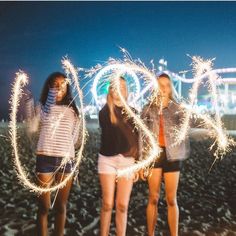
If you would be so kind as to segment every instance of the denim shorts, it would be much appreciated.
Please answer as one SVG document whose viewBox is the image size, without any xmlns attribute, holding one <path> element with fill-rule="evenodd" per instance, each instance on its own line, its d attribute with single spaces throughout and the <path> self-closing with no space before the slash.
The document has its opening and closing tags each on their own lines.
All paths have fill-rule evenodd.
<svg viewBox="0 0 236 236">
<path fill-rule="evenodd" d="M 171 172 L 180 171 L 182 167 L 182 161 L 178 160 L 174 161 L 168 161 L 167 159 L 166 152 L 166 148 L 164 147 L 160 147 L 164 150 L 162 152 L 161 150 L 160 157 L 155 161 L 154 168 L 162 168 L 163 172 Z"/>
<path fill-rule="evenodd" d="M 37 155 L 36 160 L 36 173 L 52 173 L 56 171 L 56 170 L 60 173 L 71 173 L 75 165 L 75 162 L 71 160 L 70 160 L 58 170 L 58 168 L 60 165 L 63 159 L 63 157 L 57 157 L 42 155 Z"/>
</svg>

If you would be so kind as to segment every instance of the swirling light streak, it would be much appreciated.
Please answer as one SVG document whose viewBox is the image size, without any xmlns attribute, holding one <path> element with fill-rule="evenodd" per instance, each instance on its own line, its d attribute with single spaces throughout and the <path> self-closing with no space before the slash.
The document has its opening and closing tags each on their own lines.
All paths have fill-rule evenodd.
<svg viewBox="0 0 236 236">
<path fill-rule="evenodd" d="M 104 72 L 110 71 L 111 67 L 113 69 L 110 76 L 112 79 L 111 81 L 117 91 L 120 98 L 123 104 L 125 113 L 134 120 L 134 123 L 137 129 L 142 131 L 143 136 L 145 136 L 149 141 L 149 147 L 145 147 L 148 151 L 143 160 L 136 163 L 132 166 L 118 171 L 117 173 L 117 177 L 125 176 L 127 177 L 131 175 L 132 173 L 149 166 L 155 161 L 155 159 L 159 157 L 161 150 L 157 143 L 153 134 L 146 126 L 140 118 L 134 113 L 125 100 L 122 95 L 120 91 L 119 82 L 119 77 L 126 73 L 134 76 L 134 78 L 140 78 L 144 79 L 144 82 L 151 83 L 153 92 L 154 94 L 158 89 L 155 72 L 148 70 L 146 66 L 140 61 L 142 60 L 133 61 L 130 56 L 126 51 L 122 50 L 122 51 L 127 53 L 124 60 L 109 59 L 108 63 L 103 68 L 100 64 L 91 69 L 85 72 L 89 78 L 90 77 L 95 76 L 94 84 L 95 86 L 104 74 Z M 94 94 L 97 88 L 93 87 Z"/>
<path fill-rule="evenodd" d="M 45 187 L 39 186 L 31 182 L 31 181 L 28 177 L 28 175 L 22 166 L 20 161 L 18 148 L 17 135 L 17 114 L 19 106 L 19 102 L 22 96 L 24 86 L 26 86 L 28 82 L 28 76 L 22 71 L 17 72 L 16 75 L 15 81 L 12 88 L 12 93 L 10 101 L 11 107 L 9 129 L 11 140 L 11 144 L 13 148 L 14 160 L 15 167 L 17 172 L 17 176 L 20 181 L 24 186 L 32 191 L 40 194 L 43 193 L 57 190 L 64 187 L 68 181 L 72 178 L 81 161 L 86 138 L 85 117 L 83 111 L 83 96 L 82 92 L 79 87 L 78 78 L 78 73 L 74 67 L 68 59 L 63 59 L 62 62 L 63 66 L 67 73 L 67 74 L 71 74 L 77 91 L 79 95 L 79 97 L 81 108 L 82 130 L 81 146 L 76 156 L 75 166 L 72 172 L 66 175 L 66 177 L 59 183 L 49 187 Z"/>
<path fill-rule="evenodd" d="M 122 94 L 120 90 L 120 82 L 119 78 L 123 73 L 121 72 L 116 74 L 116 75 L 112 81 L 112 83 L 118 94 L 123 105 L 125 109 L 124 109 L 129 118 L 130 117 L 133 118 L 134 123 L 138 130 L 142 130 L 143 134 L 148 138 L 150 146 L 150 148 L 148 148 L 148 152 L 147 156 L 144 160 L 140 161 L 129 167 L 127 167 L 123 169 L 119 169 L 117 172 L 117 176 L 118 178 L 124 176 L 128 177 L 132 175 L 132 173 L 136 172 L 140 170 L 150 166 L 156 158 L 158 158 L 160 154 L 161 150 L 161 148 L 159 147 L 153 134 L 147 127 L 143 122 L 133 111 L 127 103 Z"/>
<path fill-rule="evenodd" d="M 223 127 L 223 124 L 221 120 L 218 104 L 219 99 L 217 93 L 217 80 L 219 80 L 219 76 L 215 71 L 222 72 L 222 70 L 212 70 L 213 60 L 204 60 L 200 57 L 192 57 L 193 63 L 193 71 L 196 78 L 193 80 L 195 81 L 189 95 L 190 101 L 188 104 L 181 104 L 181 106 L 185 107 L 184 117 L 183 117 L 181 126 L 175 128 L 175 137 L 176 141 L 173 145 L 181 143 L 185 138 L 187 134 L 190 127 L 190 120 L 193 113 L 202 120 L 202 126 L 209 130 L 209 136 L 215 140 L 210 148 L 211 150 L 216 143 L 217 147 L 214 153 L 215 158 L 223 157 L 226 153 L 230 151 L 232 146 L 235 146 L 235 141 L 227 135 Z M 196 104 L 198 91 L 199 87 L 203 80 L 208 75 L 209 91 L 212 96 L 213 103 L 212 104 L 215 109 L 215 118 L 213 119 L 207 115 L 199 114 L 196 110 Z M 224 70 L 224 72 L 228 71 L 235 71 L 231 69 L 229 70 Z M 188 109 L 185 108 L 188 106 Z"/>
</svg>

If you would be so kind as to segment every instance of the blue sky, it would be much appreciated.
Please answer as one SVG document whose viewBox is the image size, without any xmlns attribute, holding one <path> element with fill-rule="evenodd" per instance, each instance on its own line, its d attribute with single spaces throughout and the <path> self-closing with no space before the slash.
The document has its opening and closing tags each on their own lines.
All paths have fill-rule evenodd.
<svg viewBox="0 0 236 236">
<path fill-rule="evenodd" d="M 31 78 L 30 86 L 36 98 L 38 98 L 43 83 L 50 72 L 61 70 L 60 59 L 67 54 L 77 66 L 87 68 L 105 61 L 110 57 L 122 57 L 118 45 L 126 48 L 131 54 L 133 58 L 139 58 L 147 64 L 152 58 L 156 64 L 162 56 L 168 61 L 168 68 L 176 72 L 190 68 L 190 60 L 185 54 L 199 55 L 205 58 L 211 58 L 216 57 L 215 67 L 236 67 L 236 2 L 6 2 L 0 2 L 0 92 L 1 96 L 0 111 L 0 118 L 8 116 L 8 102 L 11 84 L 15 73 L 19 68 L 25 70 Z M 85 100 L 90 101 L 91 97 L 87 96 Z"/>
</svg>

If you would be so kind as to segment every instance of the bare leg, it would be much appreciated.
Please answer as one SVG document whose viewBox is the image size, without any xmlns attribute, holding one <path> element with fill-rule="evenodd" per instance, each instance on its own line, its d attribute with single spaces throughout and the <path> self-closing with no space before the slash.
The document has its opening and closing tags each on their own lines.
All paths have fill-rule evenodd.
<svg viewBox="0 0 236 236">
<path fill-rule="evenodd" d="M 170 230 L 171 236 L 177 236 L 178 234 L 179 214 L 179 210 L 177 202 L 177 193 L 179 178 L 180 172 L 178 171 L 174 172 L 170 172 L 164 173 L 165 187 L 166 194 L 166 198 L 168 209 L 168 222 Z"/>
<path fill-rule="evenodd" d="M 149 192 L 149 196 L 147 208 L 146 210 L 147 220 L 148 235 L 150 236 L 154 236 L 155 232 L 155 228 L 157 219 L 158 209 L 158 202 L 160 193 L 160 189 L 162 178 L 162 168 L 154 168 L 153 167 L 151 176 L 148 178 Z"/>
<path fill-rule="evenodd" d="M 103 236 L 107 236 L 109 233 L 111 219 L 112 211 L 114 203 L 114 199 L 115 187 L 116 183 L 115 182 L 116 178 L 115 174 L 99 174 L 100 181 L 102 192 L 102 205 L 100 217 L 100 235 Z"/>
<path fill-rule="evenodd" d="M 56 198 L 55 205 L 56 214 L 55 219 L 55 236 L 63 236 L 64 234 L 64 230 L 66 218 L 66 207 L 67 201 L 70 191 L 73 180 L 73 178 L 71 178 L 62 189 L 60 189 Z M 64 176 L 60 173 L 59 172 L 56 176 L 57 181 L 64 181 L 62 180 L 66 177 L 64 174 Z"/>
<path fill-rule="evenodd" d="M 129 202 L 130 196 L 132 190 L 133 182 L 133 178 L 129 178 L 129 179 L 122 177 L 118 179 L 117 185 L 116 204 L 116 235 L 119 236 L 124 236 L 126 235 L 127 219 L 127 215 Z"/>
<path fill-rule="evenodd" d="M 47 193 L 42 193 L 38 198 L 38 205 L 37 224 L 37 234 L 40 236 L 46 236 L 48 233 L 48 214 L 50 207 L 50 192 L 45 192 Z M 50 183 L 52 179 L 52 174 L 46 173 L 40 173 L 39 175 L 38 173 L 39 185 L 43 187 L 47 187 L 51 185 L 48 183 Z"/>
</svg>

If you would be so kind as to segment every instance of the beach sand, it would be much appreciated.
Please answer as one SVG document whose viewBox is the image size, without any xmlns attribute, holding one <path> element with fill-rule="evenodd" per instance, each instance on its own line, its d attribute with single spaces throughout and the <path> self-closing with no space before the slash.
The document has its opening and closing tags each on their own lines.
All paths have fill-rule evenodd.
<svg viewBox="0 0 236 236">
<path fill-rule="evenodd" d="M 206 133 L 196 130 L 191 135 L 191 153 L 190 158 L 185 161 L 181 175 L 178 196 L 178 203 L 180 210 L 180 235 L 185 235 L 194 236 L 201 235 L 214 236 L 218 235 L 231 236 L 236 235 L 236 152 L 235 150 L 229 154 L 222 160 L 216 162 L 211 171 L 208 173 L 210 167 L 214 159 L 212 153 L 208 150 L 212 142 L 206 135 Z M 35 235 L 37 204 L 37 200 L 36 195 L 23 187 L 17 178 L 13 165 L 12 151 L 8 137 L 8 132 L 7 128 L 2 127 L 0 133 L 0 204 L 1 213 L 0 216 L 0 235 L 4 236 L 17 235 Z M 97 129 L 91 126 L 89 130 L 89 138 L 84 153 L 85 155 L 80 167 L 79 184 L 74 183 L 69 197 L 65 235 L 99 235 L 100 189 L 97 172 L 97 154 L 99 146 L 99 134 Z M 133 236 L 146 235 L 146 222 L 145 209 L 147 204 L 148 194 L 148 187 L 146 182 L 140 181 L 134 184 L 128 212 L 128 219 L 127 236 Z M 33 177 L 35 161 L 34 150 L 24 132 L 19 129 L 20 136 L 19 143 L 22 163 L 25 163 L 25 168 L 29 171 L 32 181 Z M 163 186 L 162 184 L 161 198 L 159 202 L 159 216 L 155 235 L 169 235 L 167 220 L 167 211 Z M 53 217 L 54 210 L 52 209 L 49 215 L 49 232 L 52 232 L 54 216 Z M 114 212 L 111 227 L 111 235 L 115 235 Z"/>
</svg>

